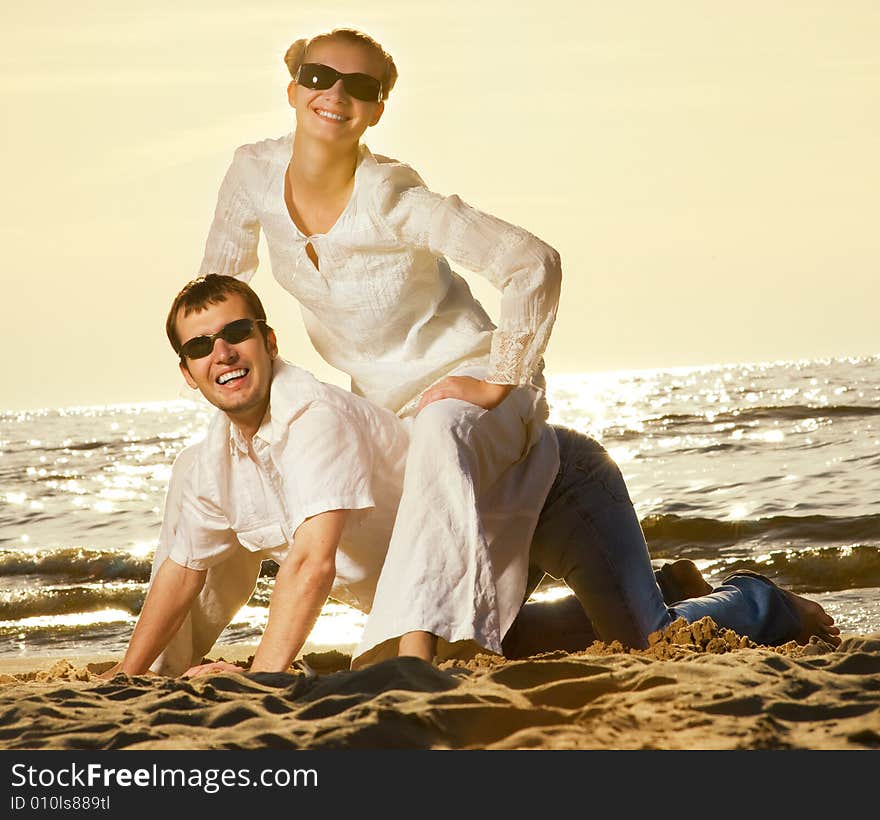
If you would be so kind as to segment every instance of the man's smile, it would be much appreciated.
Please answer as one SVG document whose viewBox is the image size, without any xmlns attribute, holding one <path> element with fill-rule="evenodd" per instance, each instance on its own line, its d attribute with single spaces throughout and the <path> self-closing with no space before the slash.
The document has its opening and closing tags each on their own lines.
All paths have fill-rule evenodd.
<svg viewBox="0 0 880 820">
<path fill-rule="evenodd" d="M 222 386 L 231 382 L 235 382 L 243 378 L 248 375 L 250 369 L 244 368 L 240 368 L 228 371 L 222 374 L 216 379 L 216 383 Z"/>
</svg>

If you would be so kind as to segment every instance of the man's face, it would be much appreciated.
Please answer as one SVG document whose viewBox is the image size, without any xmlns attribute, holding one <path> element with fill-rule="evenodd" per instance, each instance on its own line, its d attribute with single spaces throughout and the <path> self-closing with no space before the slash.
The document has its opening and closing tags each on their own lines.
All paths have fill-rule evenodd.
<svg viewBox="0 0 880 820">
<path fill-rule="evenodd" d="M 216 339 L 210 355 L 195 359 L 187 358 L 179 368 L 190 387 L 197 388 L 210 403 L 227 413 L 233 421 L 258 426 L 268 404 L 273 368 L 272 362 L 277 355 L 277 345 L 274 332 L 270 331 L 265 342 L 259 326 L 255 325 L 254 331 L 250 337 L 236 344 L 229 344 L 221 338 Z M 195 337 L 215 334 L 229 323 L 242 318 L 255 318 L 239 294 L 229 294 L 225 301 L 207 306 L 204 310 L 184 316 L 179 311 L 176 322 L 178 337 L 183 344 Z"/>
</svg>

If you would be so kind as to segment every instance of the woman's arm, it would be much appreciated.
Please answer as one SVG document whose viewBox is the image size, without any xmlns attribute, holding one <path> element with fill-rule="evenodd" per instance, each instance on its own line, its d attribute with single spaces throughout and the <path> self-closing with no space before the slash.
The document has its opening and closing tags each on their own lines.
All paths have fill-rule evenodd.
<svg viewBox="0 0 880 820">
<path fill-rule="evenodd" d="M 428 190 L 414 172 L 406 166 L 396 166 L 380 184 L 376 202 L 380 215 L 401 242 L 425 248 L 485 277 L 502 292 L 501 311 L 497 329 L 493 334 L 488 381 L 499 385 L 526 385 L 542 365 L 542 358 L 555 320 L 561 286 L 561 263 L 559 255 L 552 247 L 523 229 L 471 207 L 457 196 L 445 197 Z"/>
<path fill-rule="evenodd" d="M 502 294 L 497 331 L 493 333 L 487 382 L 509 385 L 527 385 L 542 365 L 542 359 L 556 316 L 561 286 L 561 260 L 556 250 L 523 229 L 475 209 L 456 196 L 442 197 L 431 212 L 428 246 L 433 252 L 447 257 L 455 263 L 486 277 Z"/>
<path fill-rule="evenodd" d="M 211 273 L 230 275 L 249 282 L 258 267 L 258 249 L 260 226 L 245 185 L 248 159 L 245 145 L 236 151 L 232 162 L 221 184 L 214 216 L 206 242 L 204 254 L 199 273 L 200 277 Z"/>
</svg>

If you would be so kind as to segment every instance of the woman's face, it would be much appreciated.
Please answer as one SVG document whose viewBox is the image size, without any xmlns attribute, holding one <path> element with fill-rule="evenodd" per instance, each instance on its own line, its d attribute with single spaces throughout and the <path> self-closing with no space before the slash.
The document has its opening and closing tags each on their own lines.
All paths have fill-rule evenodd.
<svg viewBox="0 0 880 820">
<path fill-rule="evenodd" d="M 384 109 L 384 102 L 366 102 L 350 95 L 340 78 L 330 88 L 323 90 L 308 88 L 293 81 L 288 88 L 289 102 L 296 109 L 297 127 L 315 138 L 344 144 L 357 143 L 367 128 L 378 122 Z M 331 39 L 319 41 L 310 47 L 306 56 L 306 62 L 326 65 L 341 73 L 364 73 L 379 80 L 382 76 L 384 66 L 382 60 L 368 48 L 348 41 Z"/>
</svg>

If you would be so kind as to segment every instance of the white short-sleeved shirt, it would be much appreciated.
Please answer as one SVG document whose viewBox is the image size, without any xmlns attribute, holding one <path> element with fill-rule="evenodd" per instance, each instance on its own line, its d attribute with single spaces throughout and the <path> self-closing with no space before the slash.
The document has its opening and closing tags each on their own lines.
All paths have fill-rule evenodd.
<svg viewBox="0 0 880 820">
<path fill-rule="evenodd" d="M 361 511 L 346 522 L 337 553 L 333 597 L 368 612 L 385 556 L 401 492 L 408 440 L 406 425 L 391 412 L 375 406 L 339 388 L 322 383 L 303 370 L 279 359 L 275 363 L 269 411 L 250 443 L 219 410 L 194 456 L 189 455 L 180 506 L 167 511 L 162 536 L 167 540 L 171 559 L 183 566 L 204 571 L 242 548 L 281 561 L 294 542 L 296 530 L 305 519 L 329 510 L 342 509 Z"/>
</svg>

